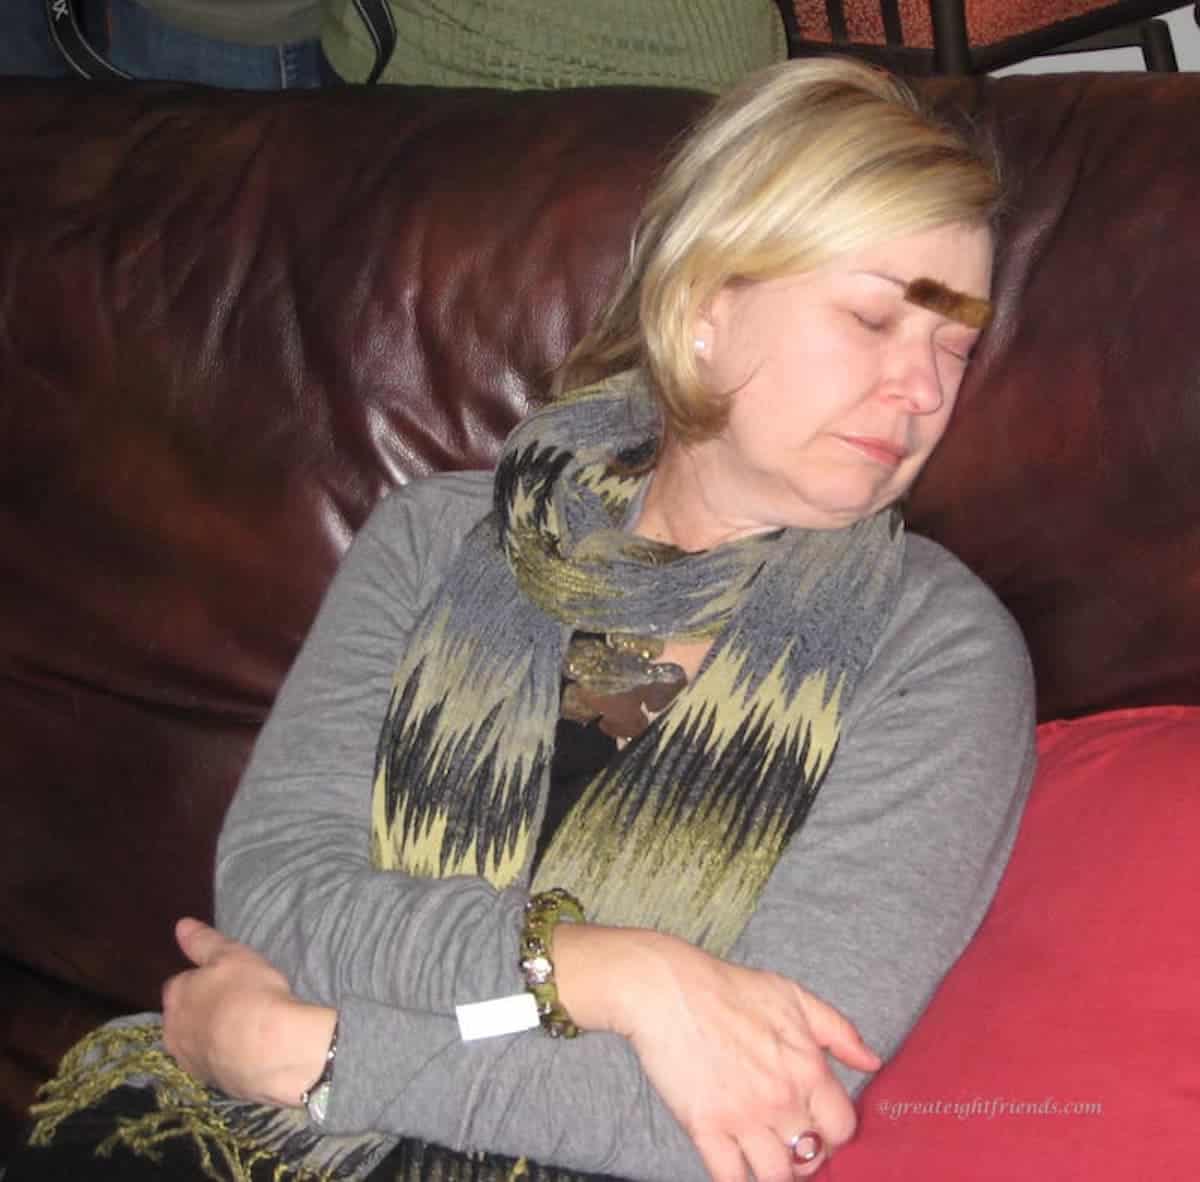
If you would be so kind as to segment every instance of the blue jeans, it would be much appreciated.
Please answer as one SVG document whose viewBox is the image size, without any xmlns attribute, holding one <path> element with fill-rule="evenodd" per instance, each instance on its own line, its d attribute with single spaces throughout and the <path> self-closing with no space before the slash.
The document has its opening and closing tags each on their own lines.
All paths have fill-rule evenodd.
<svg viewBox="0 0 1200 1182">
<path fill-rule="evenodd" d="M 87 0 L 81 5 L 85 32 L 95 49 L 105 54 L 114 66 L 136 78 L 183 81 L 222 87 L 258 90 L 315 87 L 321 83 L 318 44 L 316 40 L 269 46 L 249 45 L 205 37 L 170 25 L 133 0 Z M 0 0 L 0 73 L 62 76 L 71 72 L 58 53 L 46 26 L 43 0 Z"/>
<path fill-rule="evenodd" d="M 43 0 L 1 0 L 0 5 L 0 76 L 20 75 L 44 77 L 63 77 L 73 72 L 60 54 L 50 35 Z"/>
</svg>

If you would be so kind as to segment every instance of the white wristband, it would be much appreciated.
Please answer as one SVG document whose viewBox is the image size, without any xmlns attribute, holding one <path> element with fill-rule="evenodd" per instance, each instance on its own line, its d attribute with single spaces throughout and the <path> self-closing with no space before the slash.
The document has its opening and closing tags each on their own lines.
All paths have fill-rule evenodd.
<svg viewBox="0 0 1200 1182">
<path fill-rule="evenodd" d="M 528 991 L 481 1002 L 456 1005 L 456 1013 L 462 1040 L 468 1041 L 516 1033 L 538 1027 L 540 1022 L 535 999 Z"/>
</svg>

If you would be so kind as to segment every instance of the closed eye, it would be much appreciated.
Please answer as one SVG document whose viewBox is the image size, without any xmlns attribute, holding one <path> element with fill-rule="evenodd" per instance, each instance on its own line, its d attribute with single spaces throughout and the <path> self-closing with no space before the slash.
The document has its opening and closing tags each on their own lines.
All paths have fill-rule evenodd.
<svg viewBox="0 0 1200 1182">
<path fill-rule="evenodd" d="M 979 338 L 973 338 L 969 340 L 947 340 L 943 339 L 938 341 L 938 348 L 945 354 L 965 364 L 969 363 L 973 356 Z"/>
<path fill-rule="evenodd" d="M 975 327 L 951 320 L 944 320 L 933 329 L 933 339 L 935 346 L 945 354 L 966 364 L 970 361 L 982 333 Z"/>
<path fill-rule="evenodd" d="M 856 322 L 868 331 L 874 333 L 880 333 L 886 330 L 889 324 L 887 317 L 880 317 L 857 311 L 852 311 L 851 314 Z"/>
</svg>

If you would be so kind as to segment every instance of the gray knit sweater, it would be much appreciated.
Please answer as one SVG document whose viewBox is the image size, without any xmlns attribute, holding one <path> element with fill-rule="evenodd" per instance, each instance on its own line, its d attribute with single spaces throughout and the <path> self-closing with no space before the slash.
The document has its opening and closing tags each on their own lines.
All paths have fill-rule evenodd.
<svg viewBox="0 0 1200 1182">
<path fill-rule="evenodd" d="M 372 871 L 367 854 L 374 750 L 399 652 L 464 535 L 490 508 L 490 475 L 469 472 L 416 482 L 385 499 L 356 538 L 263 730 L 220 837 L 217 872 L 217 921 L 226 932 L 257 947 L 287 974 L 300 995 L 339 1008 L 341 1029 L 329 1124 L 332 1131 L 382 1130 L 628 1178 L 682 1182 L 707 1176 L 691 1143 L 649 1085 L 629 1044 L 619 1036 L 593 1033 L 566 1043 L 534 1031 L 467 1045 L 460 1041 L 452 1007 L 521 990 L 516 948 L 523 894 L 471 878 L 428 880 Z M 731 959 L 785 974 L 847 1013 L 872 1048 L 891 1056 L 976 928 L 1004 868 L 1033 769 L 1033 695 L 1028 655 L 1012 620 L 985 586 L 935 543 L 909 535 L 899 603 L 848 711 L 837 756 L 808 820 L 781 858 Z M 837 1066 L 853 1091 L 862 1079 Z"/>
</svg>

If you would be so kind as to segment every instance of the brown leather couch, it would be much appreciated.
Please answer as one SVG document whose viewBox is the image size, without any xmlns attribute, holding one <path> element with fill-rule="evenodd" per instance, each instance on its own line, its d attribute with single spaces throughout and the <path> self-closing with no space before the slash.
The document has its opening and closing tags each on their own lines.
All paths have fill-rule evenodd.
<svg viewBox="0 0 1200 1182">
<path fill-rule="evenodd" d="M 347 541 L 388 488 L 434 469 L 484 466 L 593 312 L 619 268 L 637 201 L 665 149 L 705 101 L 679 92 L 611 91 L 524 95 L 379 89 L 262 96 L 160 86 L 102 87 L 3 80 L 0 86 L 0 588 L 0 1101 L 9 1140 L 35 1087 L 75 1037 L 111 1014 L 156 1006 L 161 980 L 179 967 L 170 931 L 180 913 L 208 915 L 215 832 L 251 744 Z M 1154 703 L 1200 704 L 1200 77 L 1067 76 L 963 82 L 942 93 L 995 132 L 1011 187 L 997 287 L 999 318 L 979 352 L 948 438 L 911 498 L 909 525 L 946 543 L 993 586 L 1022 625 L 1034 659 L 1044 720 Z"/>
</svg>

